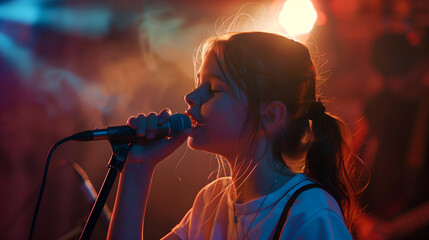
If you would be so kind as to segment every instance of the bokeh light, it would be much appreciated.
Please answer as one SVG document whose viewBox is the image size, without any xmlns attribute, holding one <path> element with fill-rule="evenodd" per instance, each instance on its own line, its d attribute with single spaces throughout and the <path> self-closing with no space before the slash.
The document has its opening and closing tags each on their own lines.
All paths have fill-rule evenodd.
<svg viewBox="0 0 429 240">
<path fill-rule="evenodd" d="M 312 29 L 317 19 L 318 14 L 310 0 L 287 0 L 284 4 L 279 14 L 278 18 L 280 25 L 284 28 L 288 35 L 293 37 L 304 34 L 309 33 Z"/>
</svg>

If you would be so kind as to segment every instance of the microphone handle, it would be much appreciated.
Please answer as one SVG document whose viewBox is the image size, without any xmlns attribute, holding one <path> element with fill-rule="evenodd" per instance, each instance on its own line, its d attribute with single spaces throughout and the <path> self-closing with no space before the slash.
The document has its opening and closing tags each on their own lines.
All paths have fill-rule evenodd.
<svg viewBox="0 0 429 240">
<path fill-rule="evenodd" d="M 127 126 L 121 126 L 109 127 L 104 130 L 107 130 L 107 139 L 104 131 L 100 133 L 98 131 L 94 131 L 94 140 L 99 140 L 108 139 L 109 141 L 124 142 L 129 142 L 143 144 L 148 143 L 146 142 L 171 136 L 170 120 L 166 122 L 166 123 L 162 125 L 157 127 L 156 134 L 154 139 L 149 140 L 144 137 L 140 137 L 136 134 L 136 130 L 131 128 Z"/>
<path fill-rule="evenodd" d="M 119 142 L 133 143 L 146 144 L 147 142 L 162 138 L 169 137 L 174 137 L 182 131 L 187 128 L 191 128 L 191 122 L 188 116 L 181 114 L 173 114 L 170 118 L 166 123 L 157 127 L 156 134 L 154 139 L 149 140 L 144 137 L 140 137 L 136 134 L 136 130 L 129 127 L 125 125 L 121 126 L 108 127 L 104 129 L 100 129 L 85 131 L 72 135 L 71 139 L 77 141 L 83 141 L 104 140 L 106 139 L 110 141 Z"/>
</svg>

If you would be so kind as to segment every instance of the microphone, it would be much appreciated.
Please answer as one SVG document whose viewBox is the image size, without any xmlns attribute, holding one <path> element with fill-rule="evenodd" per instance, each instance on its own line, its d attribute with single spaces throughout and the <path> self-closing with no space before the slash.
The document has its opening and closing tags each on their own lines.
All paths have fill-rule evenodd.
<svg viewBox="0 0 429 240">
<path fill-rule="evenodd" d="M 104 129 L 98 129 L 85 131 L 75 134 L 71 136 L 72 140 L 79 141 L 107 140 L 116 142 L 139 143 L 143 144 L 152 140 L 149 140 L 144 137 L 140 137 L 136 134 L 136 130 L 132 129 L 128 126 L 124 125 L 125 126 L 118 126 L 108 127 Z M 176 137 L 184 130 L 191 127 L 191 122 L 190 118 L 186 115 L 182 114 L 173 114 L 167 122 L 157 127 L 156 134 L 154 140 L 167 137 Z"/>
</svg>

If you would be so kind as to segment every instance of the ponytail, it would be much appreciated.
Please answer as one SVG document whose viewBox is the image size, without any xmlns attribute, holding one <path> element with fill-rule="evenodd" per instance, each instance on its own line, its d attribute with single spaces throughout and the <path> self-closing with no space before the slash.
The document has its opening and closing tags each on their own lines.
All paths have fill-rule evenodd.
<svg viewBox="0 0 429 240">
<path fill-rule="evenodd" d="M 355 225 L 356 218 L 359 212 L 359 209 L 356 197 L 357 193 L 355 163 L 356 158 L 351 151 L 351 136 L 345 124 L 337 118 L 324 112 L 324 107 L 322 112 L 314 114 L 310 106 L 308 117 L 312 120 L 311 125 L 312 139 L 307 153 L 304 171 L 305 174 L 319 183 L 333 196 L 340 206 L 344 216 L 347 227 L 353 232 Z M 317 104 L 324 106 L 319 100 Z"/>
</svg>

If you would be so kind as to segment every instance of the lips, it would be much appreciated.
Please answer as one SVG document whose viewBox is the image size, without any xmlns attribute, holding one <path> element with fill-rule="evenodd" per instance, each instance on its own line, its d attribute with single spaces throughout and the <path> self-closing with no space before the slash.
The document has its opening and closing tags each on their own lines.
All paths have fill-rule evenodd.
<svg viewBox="0 0 429 240">
<path fill-rule="evenodd" d="M 193 120 L 191 120 L 191 124 L 192 128 L 194 128 L 203 126 L 203 124 L 197 121 Z"/>
<path fill-rule="evenodd" d="M 204 126 L 204 124 L 197 120 L 192 114 L 188 113 L 185 115 L 188 115 L 190 117 L 191 121 L 191 127 L 194 128 Z"/>
</svg>

